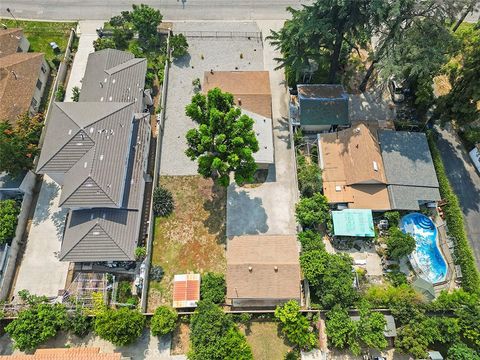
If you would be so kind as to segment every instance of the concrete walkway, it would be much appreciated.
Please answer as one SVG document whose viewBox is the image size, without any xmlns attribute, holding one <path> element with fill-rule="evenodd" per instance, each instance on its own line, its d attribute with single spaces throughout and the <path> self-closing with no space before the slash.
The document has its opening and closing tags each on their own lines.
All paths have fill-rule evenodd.
<svg viewBox="0 0 480 360">
<path fill-rule="evenodd" d="M 437 145 L 440 151 L 448 178 L 460 202 L 464 217 L 467 234 L 470 244 L 474 254 L 477 266 L 480 270 L 480 178 L 467 153 L 454 132 L 447 129 L 443 130 L 437 127 L 436 129 L 439 135 Z"/>
<path fill-rule="evenodd" d="M 272 96 L 273 126 L 275 154 L 275 166 L 270 167 L 268 177 L 266 182 L 256 187 L 239 187 L 233 184 L 228 188 L 227 209 L 227 237 L 241 235 L 264 234 L 276 235 L 283 234 L 295 234 L 296 230 L 294 214 L 294 207 L 297 200 L 298 193 L 295 174 L 294 155 L 289 143 L 288 112 L 287 113 L 288 95 L 284 83 L 284 75 L 283 70 L 273 70 L 278 65 L 273 59 L 281 55 L 264 39 L 263 49 L 264 69 L 270 71 L 270 81 Z M 270 29 L 279 30 L 282 26 L 284 21 L 258 21 L 257 24 L 264 37 L 270 35 Z"/>
<path fill-rule="evenodd" d="M 80 38 L 77 52 L 76 52 L 69 79 L 68 84 L 66 89 L 65 102 L 71 102 L 72 94 L 73 94 L 72 89 L 76 86 L 81 89 L 82 85 L 82 82 L 86 67 L 89 54 L 94 52 L 93 42 L 98 38 L 96 31 L 96 29 L 103 26 L 104 21 L 79 21 L 77 29 L 77 34 Z"/>
<path fill-rule="evenodd" d="M 64 289 L 69 265 L 69 262 L 60 262 L 57 256 L 60 250 L 63 233 L 64 224 L 67 211 L 58 207 L 60 195 L 60 187 L 51 179 L 45 175 L 38 198 L 30 229 L 27 240 L 26 249 L 20 264 L 19 270 L 14 289 L 15 295 L 19 291 L 25 289 L 29 291 L 33 294 L 42 295 L 49 297 L 56 297 L 59 290 Z"/>
</svg>

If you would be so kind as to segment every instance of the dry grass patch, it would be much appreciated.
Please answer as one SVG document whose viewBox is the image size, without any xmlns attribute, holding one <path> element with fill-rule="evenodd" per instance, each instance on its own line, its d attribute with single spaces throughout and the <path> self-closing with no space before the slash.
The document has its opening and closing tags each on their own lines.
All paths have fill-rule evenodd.
<svg viewBox="0 0 480 360">
<path fill-rule="evenodd" d="M 186 354 L 189 350 L 190 333 L 190 329 L 188 324 L 182 322 L 177 326 L 172 335 L 171 355 L 181 355 Z"/>
<path fill-rule="evenodd" d="M 158 305 L 171 302 L 172 283 L 173 275 L 190 272 L 202 272 L 210 271 L 224 273 L 226 268 L 225 252 L 226 196 L 226 189 L 214 185 L 211 179 L 205 179 L 200 176 L 164 176 L 160 178 L 160 184 L 172 192 L 175 203 L 175 210 L 168 218 L 156 218 L 152 263 L 160 266 L 164 269 L 165 275 L 161 282 L 151 282 L 149 294 L 149 310 L 153 311 Z"/>
<path fill-rule="evenodd" d="M 243 325 L 240 330 L 246 335 L 247 341 L 251 347 L 255 360 L 280 360 L 284 359 L 285 354 L 292 349 L 281 336 L 281 334 L 278 323 L 274 322 L 259 322 L 253 321 L 245 328 Z"/>
</svg>

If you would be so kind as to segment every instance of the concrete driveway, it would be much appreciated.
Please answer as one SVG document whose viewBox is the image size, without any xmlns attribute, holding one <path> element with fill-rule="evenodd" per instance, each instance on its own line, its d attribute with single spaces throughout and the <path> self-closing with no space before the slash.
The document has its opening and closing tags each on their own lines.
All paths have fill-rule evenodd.
<svg viewBox="0 0 480 360">
<path fill-rule="evenodd" d="M 275 166 L 270 167 L 267 181 L 256 187 L 239 187 L 235 184 L 229 185 L 227 199 L 227 237 L 241 235 L 264 234 L 278 235 L 283 234 L 296 234 L 296 228 L 294 214 L 294 207 L 298 197 L 298 188 L 294 171 L 294 153 L 290 146 L 287 109 L 288 99 L 287 93 L 284 83 L 284 75 L 283 70 L 273 70 L 278 65 L 273 59 L 280 56 L 264 38 L 263 48 L 264 70 L 270 71 L 270 81 L 272 96 L 273 126 L 275 154 Z M 258 21 L 257 23 L 264 37 L 270 33 L 270 29 L 280 29 L 284 21 Z"/>
<path fill-rule="evenodd" d="M 470 244 L 474 254 L 477 266 L 480 270 L 480 178 L 467 153 L 457 137 L 451 130 L 436 128 L 439 135 L 437 145 L 440 151 L 446 171 L 448 177 L 453 188 L 459 199 L 462 209 L 465 221 L 465 225 Z"/>
<path fill-rule="evenodd" d="M 67 213 L 66 209 L 62 210 L 58 206 L 60 195 L 60 187 L 51 179 L 45 175 L 38 198 L 27 239 L 25 252 L 21 261 L 14 288 L 14 294 L 21 290 L 26 289 L 32 294 L 43 295 L 50 297 L 56 297 L 59 290 L 64 289 L 69 266 L 69 262 L 60 262 L 57 255 L 60 251 L 65 219 Z"/>
<path fill-rule="evenodd" d="M 76 86 L 81 89 L 88 58 L 89 54 L 94 52 L 93 42 L 98 38 L 96 31 L 96 29 L 103 26 L 103 21 L 80 21 L 77 27 L 77 34 L 80 38 L 78 48 L 73 62 L 67 87 L 66 89 L 65 102 L 72 102 L 72 89 Z"/>
</svg>

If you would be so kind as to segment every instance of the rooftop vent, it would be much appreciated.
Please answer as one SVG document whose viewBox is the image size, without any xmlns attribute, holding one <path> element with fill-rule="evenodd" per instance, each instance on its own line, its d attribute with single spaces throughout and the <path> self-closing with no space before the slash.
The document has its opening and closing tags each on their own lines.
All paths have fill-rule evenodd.
<svg viewBox="0 0 480 360">
<path fill-rule="evenodd" d="M 116 81 L 116 79 L 114 79 L 113 78 L 112 83 L 115 83 Z"/>
<path fill-rule="evenodd" d="M 335 190 L 336 192 L 340 192 L 341 190 L 341 186 L 337 186 L 339 185 L 335 186 Z"/>
<path fill-rule="evenodd" d="M 84 168 L 87 168 L 88 164 L 88 162 L 84 162 Z"/>
<path fill-rule="evenodd" d="M 92 126 L 89 131 L 91 134 L 94 132 L 94 128 Z"/>
<path fill-rule="evenodd" d="M 100 155 L 99 159 L 101 162 L 104 158 L 104 155 L 102 155 L 104 154 Z"/>
<path fill-rule="evenodd" d="M 72 129 L 70 129 L 69 128 L 68 135 L 71 135 L 72 133 Z"/>
<path fill-rule="evenodd" d="M 376 161 L 373 161 L 373 167 L 374 171 L 377 171 L 378 173 L 379 167 L 378 169 L 378 165 Z"/>
<path fill-rule="evenodd" d="M 101 235 L 100 234 L 100 232 L 96 231 L 95 230 L 92 234 L 95 236 Z"/>
<path fill-rule="evenodd" d="M 278 266 L 274 266 L 274 271 L 277 272 L 278 272 Z"/>
<path fill-rule="evenodd" d="M 249 272 L 252 272 L 253 270 L 252 266 L 249 266 L 248 268 Z"/>
</svg>

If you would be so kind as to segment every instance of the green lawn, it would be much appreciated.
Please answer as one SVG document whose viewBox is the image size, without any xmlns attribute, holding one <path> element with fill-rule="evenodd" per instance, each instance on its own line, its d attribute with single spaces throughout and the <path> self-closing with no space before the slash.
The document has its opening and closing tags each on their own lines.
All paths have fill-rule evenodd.
<svg viewBox="0 0 480 360">
<path fill-rule="evenodd" d="M 247 341 L 251 347 L 255 360 L 283 360 L 287 352 L 288 352 L 292 349 L 288 343 L 282 338 L 279 328 L 279 324 L 275 322 L 263 322 L 251 321 L 247 327 L 242 326 L 241 331 L 246 335 Z"/>
<path fill-rule="evenodd" d="M 0 19 L 0 23 L 4 24 L 8 27 L 18 27 L 23 28 L 25 34 L 30 43 L 30 51 L 35 52 L 41 52 L 45 53 L 46 59 L 51 61 L 58 56 L 60 60 L 67 45 L 70 32 L 70 29 L 76 27 L 76 22 L 56 22 L 28 21 L 20 20 L 17 22 L 12 19 L 4 19 Z M 51 42 L 56 42 L 61 50 L 61 54 L 55 54 L 49 44 Z"/>
</svg>

